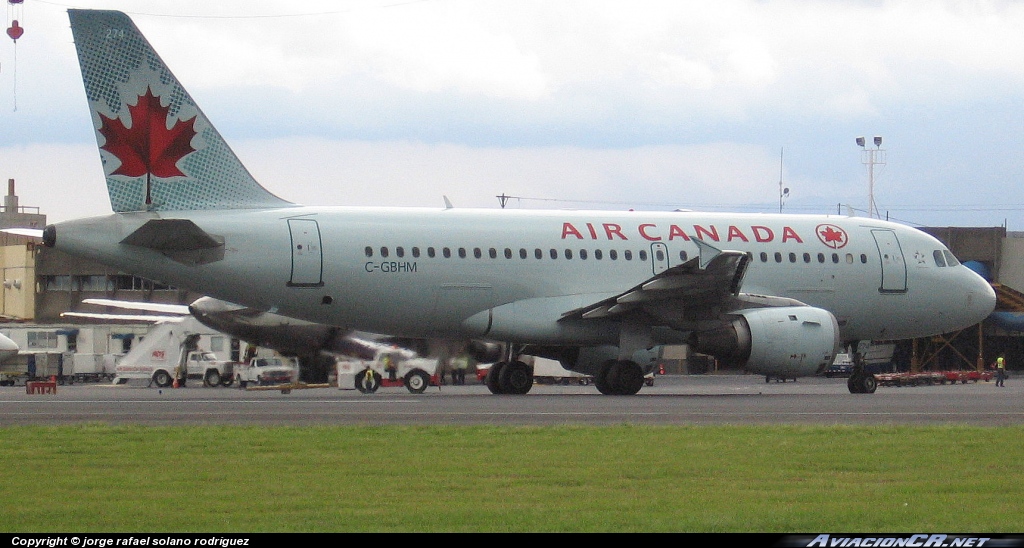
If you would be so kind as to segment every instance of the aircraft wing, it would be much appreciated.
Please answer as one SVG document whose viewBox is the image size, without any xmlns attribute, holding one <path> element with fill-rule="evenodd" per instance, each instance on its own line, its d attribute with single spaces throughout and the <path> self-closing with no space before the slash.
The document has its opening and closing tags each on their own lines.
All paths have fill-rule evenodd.
<svg viewBox="0 0 1024 548">
<path fill-rule="evenodd" d="M 633 320 L 652 325 L 666 325 L 682 329 L 708 311 L 732 307 L 736 300 L 746 300 L 739 292 L 749 259 L 748 254 L 738 251 L 723 251 L 698 241 L 699 255 L 682 264 L 667 269 L 622 293 L 586 306 L 565 313 L 561 320 L 606 318 Z M 770 306 L 781 303 L 760 303 L 753 306 Z"/>
</svg>

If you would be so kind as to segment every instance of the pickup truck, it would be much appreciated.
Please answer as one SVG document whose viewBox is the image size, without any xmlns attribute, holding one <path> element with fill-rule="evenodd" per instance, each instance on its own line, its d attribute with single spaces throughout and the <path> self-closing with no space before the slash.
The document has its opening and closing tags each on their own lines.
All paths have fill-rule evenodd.
<svg viewBox="0 0 1024 548">
<path fill-rule="evenodd" d="M 247 363 L 235 365 L 235 379 L 239 384 L 239 388 L 246 388 L 249 382 L 261 386 L 294 383 L 298 377 L 298 366 L 293 358 L 269 357 L 263 358 L 257 357 L 252 359 Z"/>
</svg>

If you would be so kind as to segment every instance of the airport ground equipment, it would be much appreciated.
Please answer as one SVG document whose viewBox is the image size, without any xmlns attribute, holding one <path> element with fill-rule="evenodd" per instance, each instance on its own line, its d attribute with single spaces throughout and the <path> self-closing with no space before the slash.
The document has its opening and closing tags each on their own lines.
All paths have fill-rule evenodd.
<svg viewBox="0 0 1024 548">
<path fill-rule="evenodd" d="M 254 357 L 249 362 L 235 365 L 235 379 L 238 383 L 240 388 L 247 388 L 250 383 L 258 386 L 276 386 L 295 383 L 298 378 L 298 365 L 294 359 L 278 357 Z"/>
<path fill-rule="evenodd" d="M 339 389 L 356 389 L 363 393 L 372 393 L 383 387 L 405 387 L 412 393 L 423 393 L 428 386 L 440 386 L 437 374 L 439 360 L 419 357 L 407 349 L 395 348 L 379 351 L 372 360 L 340 359 L 337 363 L 337 383 Z M 389 368 L 389 362 L 394 373 Z"/>
<path fill-rule="evenodd" d="M 917 372 L 874 374 L 880 386 L 899 387 L 909 386 L 959 384 L 976 383 L 980 381 L 989 382 L 993 377 L 993 373 L 989 371 L 982 371 L 965 370 L 961 371 L 951 371 Z"/>
</svg>

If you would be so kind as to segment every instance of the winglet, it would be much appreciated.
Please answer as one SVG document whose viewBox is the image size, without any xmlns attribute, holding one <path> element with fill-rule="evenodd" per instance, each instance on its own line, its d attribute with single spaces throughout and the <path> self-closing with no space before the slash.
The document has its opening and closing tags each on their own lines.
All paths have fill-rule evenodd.
<svg viewBox="0 0 1024 548">
<path fill-rule="evenodd" d="M 699 268 L 702 270 L 706 269 L 707 267 L 713 259 L 722 253 L 722 251 L 699 239 L 694 239 L 693 242 L 698 246 Z"/>
</svg>

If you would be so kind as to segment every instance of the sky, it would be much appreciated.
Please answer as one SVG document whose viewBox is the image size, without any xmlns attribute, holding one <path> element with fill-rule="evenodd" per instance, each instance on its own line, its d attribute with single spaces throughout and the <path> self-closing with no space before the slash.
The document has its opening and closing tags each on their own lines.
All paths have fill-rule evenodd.
<svg viewBox="0 0 1024 548">
<path fill-rule="evenodd" d="M 5 29 L 16 18 L 25 33 L 15 42 L 0 34 L 0 180 L 15 178 L 21 206 L 37 207 L 53 222 L 111 212 L 66 13 L 68 7 L 126 11 L 259 182 L 281 198 L 307 205 L 386 205 L 443 207 L 446 196 L 455 207 L 500 208 L 498 195 L 511 196 L 505 207 L 538 208 L 738 211 L 867 215 L 872 194 L 879 216 L 914 226 L 1004 226 L 1013 231 L 1024 231 L 1024 23 L 1024 1 L 863 0 L 791 1 L 355 0 L 272 2 L 257 0 L 120 0 L 64 2 L 26 0 L 19 6 L 6 5 Z M 869 149 L 876 134 L 883 141 L 872 170 L 856 138 L 864 135 Z"/>
</svg>

